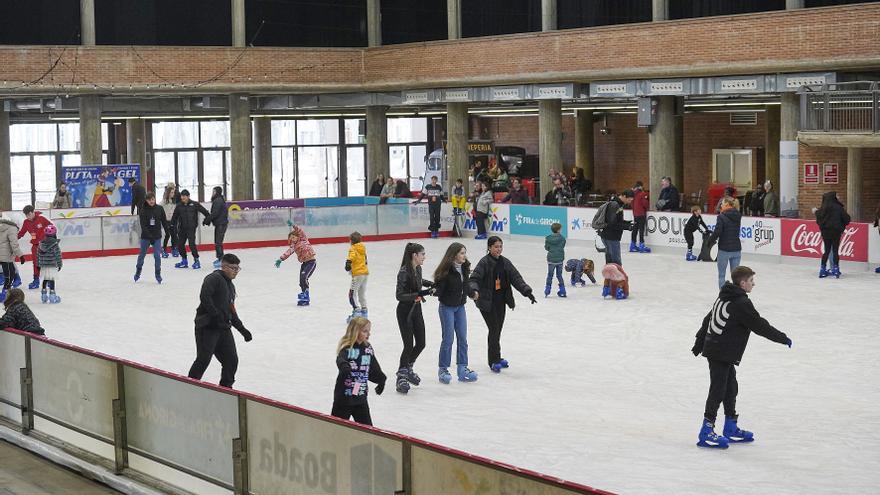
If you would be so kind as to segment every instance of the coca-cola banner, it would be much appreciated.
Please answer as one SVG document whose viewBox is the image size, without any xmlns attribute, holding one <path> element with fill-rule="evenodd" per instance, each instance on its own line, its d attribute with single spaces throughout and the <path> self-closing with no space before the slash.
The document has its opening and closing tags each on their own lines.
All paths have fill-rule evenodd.
<svg viewBox="0 0 880 495">
<path fill-rule="evenodd" d="M 823 252 L 823 243 L 821 234 L 817 223 L 811 220 L 782 219 L 782 255 L 816 258 L 820 258 Z M 860 262 L 868 262 L 868 236 L 869 224 L 859 223 L 850 223 L 841 237 L 839 253 L 842 260 Z"/>
<path fill-rule="evenodd" d="M 868 262 L 874 264 L 880 264 L 880 230 L 876 227 L 870 226 L 869 231 L 869 257 Z"/>
</svg>

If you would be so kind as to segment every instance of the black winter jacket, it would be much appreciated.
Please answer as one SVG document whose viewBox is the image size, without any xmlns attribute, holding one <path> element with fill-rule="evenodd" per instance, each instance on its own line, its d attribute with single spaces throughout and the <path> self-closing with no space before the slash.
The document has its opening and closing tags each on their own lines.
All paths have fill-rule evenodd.
<svg viewBox="0 0 880 495">
<path fill-rule="evenodd" d="M 621 241 L 623 230 L 632 230 L 632 222 L 623 219 L 623 203 L 615 196 L 609 203 L 605 213 L 606 227 L 599 232 L 600 237 L 605 240 L 616 241 Z"/>
<path fill-rule="evenodd" d="M 40 268 L 55 267 L 60 270 L 62 267 L 62 256 L 59 241 L 54 235 L 47 235 L 40 241 L 37 254 L 37 263 Z"/>
<path fill-rule="evenodd" d="M 175 226 L 178 232 L 186 232 L 193 231 L 199 226 L 198 213 L 202 213 L 206 217 L 210 217 L 210 213 L 200 204 L 194 201 L 190 201 L 186 203 L 181 202 L 176 205 L 171 221 Z"/>
<path fill-rule="evenodd" d="M 469 279 L 469 293 L 478 292 L 479 296 L 475 303 L 480 311 L 491 312 L 493 296 L 496 291 L 496 279 L 503 295 L 506 305 L 512 309 L 515 308 L 515 301 L 513 296 L 512 287 L 517 289 L 523 296 L 528 297 L 532 294 L 532 289 L 523 279 L 519 272 L 508 259 L 502 256 L 495 258 L 487 253 L 477 264 Z"/>
<path fill-rule="evenodd" d="M 220 195 L 212 199 L 211 210 L 209 218 L 206 220 L 215 226 L 220 226 L 228 224 L 228 210 L 225 199 L 222 195 Z"/>
<path fill-rule="evenodd" d="M 466 301 L 468 289 L 468 279 L 470 275 L 470 262 L 465 262 L 461 267 L 462 272 L 460 275 L 453 265 L 445 277 L 434 281 L 436 292 L 435 294 L 443 305 L 452 307 L 464 305 Z"/>
<path fill-rule="evenodd" d="M 245 328 L 238 316 L 234 305 L 236 294 L 233 282 L 220 270 L 216 270 L 205 277 L 200 292 L 200 303 L 197 309 L 194 322 L 196 330 L 204 329 L 221 330 L 228 330 L 231 326 L 242 332 Z"/>
<path fill-rule="evenodd" d="M 710 242 L 718 241 L 718 249 L 727 252 L 738 252 L 742 250 L 740 238 L 741 222 L 741 213 L 735 208 L 731 208 L 717 216 L 715 227 L 710 238 Z"/>
<path fill-rule="evenodd" d="M 413 304 L 423 287 L 433 287 L 433 282 L 422 279 L 422 271 L 421 266 L 418 266 L 412 271 L 407 270 L 406 267 L 401 267 L 397 275 L 396 290 L 396 299 L 402 304 Z"/>
<path fill-rule="evenodd" d="M 0 319 L 0 329 L 12 328 L 37 334 L 44 335 L 45 331 L 41 326 L 37 318 L 25 303 L 19 302 L 7 308 L 5 314 Z"/>
<path fill-rule="evenodd" d="M 660 193 L 658 199 L 658 204 L 664 201 L 662 207 L 657 208 L 661 211 L 678 211 L 680 203 L 680 195 L 678 189 L 673 185 L 671 185 L 666 188 L 663 188 Z"/>
<path fill-rule="evenodd" d="M 131 213 L 134 214 L 136 208 L 140 210 L 144 205 L 146 197 L 146 190 L 144 186 L 139 183 L 132 184 L 132 196 Z"/>
<path fill-rule="evenodd" d="M 738 365 L 742 359 L 751 331 L 775 342 L 788 345 L 789 339 L 785 334 L 772 326 L 756 311 L 745 290 L 727 281 L 722 288 L 714 305 L 704 319 L 701 328 L 697 333 L 692 351 L 695 356 L 701 353 L 705 358 Z"/>
<path fill-rule="evenodd" d="M 170 228 L 166 216 L 164 208 L 157 204 L 150 206 L 145 204 L 140 208 L 139 218 L 141 230 L 141 239 L 152 241 L 162 239 L 163 231 L 168 232 Z"/>
<path fill-rule="evenodd" d="M 361 344 L 355 344 L 351 347 L 342 349 L 339 353 L 336 361 L 339 371 L 334 390 L 334 404 L 349 405 L 359 405 L 367 402 L 368 388 L 368 381 L 378 384 L 385 384 L 386 376 L 383 372 L 375 355 L 372 347 L 368 342 Z"/>
<path fill-rule="evenodd" d="M 692 215 L 685 224 L 684 231 L 691 233 L 695 232 L 701 225 L 702 227 L 701 232 L 707 232 L 708 228 L 701 216 L 693 215 Z"/>
<path fill-rule="evenodd" d="M 839 237 L 850 222 L 851 218 L 839 201 L 834 201 L 828 207 L 818 209 L 815 214 L 821 232 L 824 237 Z"/>
</svg>

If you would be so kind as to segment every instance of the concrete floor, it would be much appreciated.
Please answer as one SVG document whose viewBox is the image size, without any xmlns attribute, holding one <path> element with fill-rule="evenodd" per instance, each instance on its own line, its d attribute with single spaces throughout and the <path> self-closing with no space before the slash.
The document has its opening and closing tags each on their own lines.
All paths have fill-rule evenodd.
<svg viewBox="0 0 880 495">
<path fill-rule="evenodd" d="M 0 495 L 67 495 L 117 494 L 118 492 L 75 473 L 5 441 L 0 440 Z"/>
</svg>

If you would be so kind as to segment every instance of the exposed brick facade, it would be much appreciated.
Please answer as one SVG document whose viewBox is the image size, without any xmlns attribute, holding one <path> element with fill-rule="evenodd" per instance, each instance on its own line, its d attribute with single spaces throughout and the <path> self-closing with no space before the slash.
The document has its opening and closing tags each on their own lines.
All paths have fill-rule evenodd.
<svg viewBox="0 0 880 495">
<path fill-rule="evenodd" d="M 831 147 L 812 147 L 801 144 L 799 148 L 799 162 L 798 173 L 799 191 L 798 195 L 799 215 L 803 218 L 813 218 L 812 208 L 820 206 L 822 194 L 828 191 L 835 191 L 844 205 L 848 205 L 847 184 L 848 177 L 847 160 L 847 149 Z M 867 148 L 863 150 L 862 163 L 862 195 L 861 199 L 862 215 L 859 221 L 873 221 L 873 213 L 880 203 L 880 148 Z M 840 179 L 837 185 L 822 184 L 822 167 L 823 163 L 838 163 Z M 804 163 L 820 163 L 820 184 L 812 185 L 803 184 L 804 170 Z"/>
</svg>

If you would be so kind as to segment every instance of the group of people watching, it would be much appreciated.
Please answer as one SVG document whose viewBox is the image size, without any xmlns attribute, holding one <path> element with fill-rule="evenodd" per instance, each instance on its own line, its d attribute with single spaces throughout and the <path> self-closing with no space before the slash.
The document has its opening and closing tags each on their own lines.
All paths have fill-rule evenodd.
<svg viewBox="0 0 880 495">
<path fill-rule="evenodd" d="M 389 198 L 411 198 L 412 194 L 406 181 L 400 179 L 396 180 L 391 177 L 386 178 L 383 173 L 379 173 L 369 189 L 368 196 L 378 196 L 380 199 L 380 204 L 386 203 Z"/>
</svg>

